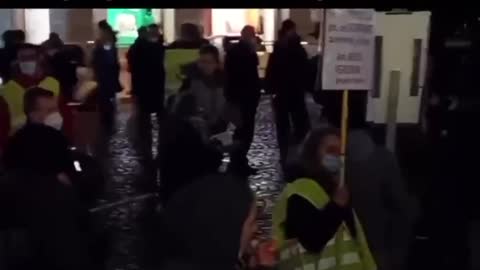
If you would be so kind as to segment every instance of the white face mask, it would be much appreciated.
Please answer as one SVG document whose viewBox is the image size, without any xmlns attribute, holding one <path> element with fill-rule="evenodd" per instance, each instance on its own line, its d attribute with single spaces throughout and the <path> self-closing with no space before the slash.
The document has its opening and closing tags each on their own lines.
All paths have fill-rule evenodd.
<svg viewBox="0 0 480 270">
<path fill-rule="evenodd" d="M 110 50 L 112 47 L 112 45 L 108 44 L 104 45 L 103 44 L 103 48 L 106 50 Z"/>
<path fill-rule="evenodd" d="M 62 128 L 63 124 L 63 119 L 59 112 L 55 112 L 57 113 L 52 113 L 47 116 L 44 121 L 44 124 L 48 126 L 52 127 L 58 130 L 59 130 Z"/>
<path fill-rule="evenodd" d="M 34 61 L 21 61 L 23 62 L 19 62 L 19 67 L 21 72 L 26 75 L 34 75 L 36 71 L 36 67 L 37 63 Z"/>
</svg>

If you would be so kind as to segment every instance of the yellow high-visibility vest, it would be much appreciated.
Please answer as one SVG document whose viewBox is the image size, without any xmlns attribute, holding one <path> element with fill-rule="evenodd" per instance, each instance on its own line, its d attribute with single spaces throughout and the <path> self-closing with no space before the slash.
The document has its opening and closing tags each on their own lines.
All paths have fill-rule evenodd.
<svg viewBox="0 0 480 270">
<path fill-rule="evenodd" d="M 14 80 L 11 80 L 4 84 L 0 90 L 0 95 L 5 101 L 8 106 L 9 110 L 11 127 L 10 130 L 10 134 L 14 133 L 18 129 L 24 125 L 26 121 L 26 116 L 24 112 L 24 97 L 25 91 L 29 91 Z M 60 94 L 60 86 L 58 81 L 52 77 L 47 77 L 39 83 L 38 87 L 51 91 L 56 97 Z"/>
<path fill-rule="evenodd" d="M 175 94 L 178 89 L 180 88 L 183 78 L 181 71 L 181 67 L 187 64 L 189 64 L 197 60 L 199 56 L 199 49 L 167 49 L 165 53 L 165 61 L 166 83 L 166 87 L 167 95 L 171 94 Z"/>
<path fill-rule="evenodd" d="M 374 270 L 377 268 L 368 246 L 366 238 L 360 223 L 355 215 L 355 224 L 357 231 L 357 236 L 353 239 L 345 224 L 341 224 L 333 238 L 329 241 L 320 253 L 310 253 L 304 249 L 297 239 L 286 239 L 285 232 L 285 224 L 287 217 L 287 203 L 289 198 L 293 195 L 298 195 L 304 198 L 318 209 L 322 209 L 330 200 L 329 196 L 321 186 L 314 180 L 305 178 L 297 180 L 286 187 L 282 193 L 273 213 L 273 229 L 274 237 L 280 248 L 280 259 L 279 268 L 282 270 Z"/>
</svg>

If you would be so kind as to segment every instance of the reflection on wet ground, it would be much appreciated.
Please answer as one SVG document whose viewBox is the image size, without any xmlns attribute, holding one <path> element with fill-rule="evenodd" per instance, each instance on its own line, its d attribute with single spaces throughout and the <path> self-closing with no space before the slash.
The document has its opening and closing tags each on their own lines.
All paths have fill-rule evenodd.
<svg viewBox="0 0 480 270">
<path fill-rule="evenodd" d="M 132 133 L 134 123 L 131 119 L 131 109 L 123 106 L 117 116 L 116 128 L 108 143 L 105 157 L 102 161 L 107 179 L 106 193 L 100 203 L 105 204 L 140 195 L 144 193 L 138 186 L 140 180 L 144 175 L 145 170 L 140 153 L 133 146 L 134 137 Z M 259 173 L 251 178 L 251 187 L 256 192 L 262 206 L 259 218 L 260 236 L 268 236 L 271 223 L 270 219 L 273 202 L 281 190 L 282 186 L 276 137 L 270 98 L 266 97 L 262 99 L 257 114 L 257 122 L 254 142 L 250 151 L 249 156 L 253 166 L 259 169 Z M 149 236 L 142 236 L 142 214 L 147 207 L 147 202 L 143 202 L 129 203 L 113 209 L 103 211 L 97 215 L 99 220 L 105 224 L 112 240 L 112 247 L 107 269 L 141 269 L 143 239 Z"/>
</svg>

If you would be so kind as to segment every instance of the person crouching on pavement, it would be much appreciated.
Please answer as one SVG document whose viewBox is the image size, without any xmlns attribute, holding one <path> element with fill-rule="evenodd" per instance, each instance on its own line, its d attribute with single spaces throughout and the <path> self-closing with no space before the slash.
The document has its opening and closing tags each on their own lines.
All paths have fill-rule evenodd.
<svg viewBox="0 0 480 270">
<path fill-rule="evenodd" d="M 185 95 L 191 95 L 195 100 L 197 113 L 205 122 L 207 129 L 206 136 L 215 134 L 225 130 L 227 125 L 225 99 L 223 94 L 224 82 L 224 74 L 221 68 L 219 49 L 212 45 L 205 45 L 199 51 L 199 57 L 198 61 L 189 65 L 185 66 L 183 72 L 186 77 L 183 82 L 176 100 L 176 105 Z"/>
<path fill-rule="evenodd" d="M 209 143 L 207 133 L 207 128 L 203 119 L 198 116 L 196 100 L 192 94 L 185 95 L 180 99 L 173 112 L 167 118 L 160 137 L 158 162 L 160 170 L 160 194 L 161 200 L 165 203 L 169 200 L 172 195 L 196 179 L 211 173 L 217 172 L 222 162 L 223 157 L 223 153 L 216 148 L 216 146 Z"/>
<path fill-rule="evenodd" d="M 340 186 L 340 171 L 342 166 L 340 156 L 340 139 L 337 129 L 326 129 L 313 131 L 307 136 L 300 155 L 298 177 L 292 182 L 288 184 L 282 193 L 273 213 L 273 226 L 274 236 L 280 249 L 280 269 L 314 268 L 321 269 L 342 269 L 375 270 L 376 265 L 369 248 L 362 227 L 351 206 L 348 188 L 344 185 Z"/>
</svg>

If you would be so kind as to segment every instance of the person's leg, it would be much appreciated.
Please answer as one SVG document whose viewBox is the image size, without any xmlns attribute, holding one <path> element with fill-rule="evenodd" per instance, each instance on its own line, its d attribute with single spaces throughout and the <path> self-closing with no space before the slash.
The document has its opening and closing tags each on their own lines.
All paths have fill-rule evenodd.
<svg viewBox="0 0 480 270">
<path fill-rule="evenodd" d="M 291 114 L 293 127 L 294 127 L 294 131 L 296 143 L 301 142 L 309 131 L 311 126 L 310 123 L 310 118 L 306 106 L 305 100 L 305 96 L 303 94 L 301 95 L 292 96 L 289 104 L 290 106 L 289 110 Z"/>
<path fill-rule="evenodd" d="M 277 136 L 277 139 L 280 152 L 280 157 L 282 165 L 283 166 L 287 160 L 289 144 L 290 126 L 289 109 L 287 104 L 285 100 L 278 96 L 273 100 L 273 104 L 275 117 Z"/>
<path fill-rule="evenodd" d="M 101 123 L 102 126 L 107 132 L 108 133 L 112 131 L 114 126 L 115 114 L 115 108 L 116 102 L 115 98 L 109 95 L 101 94 L 100 92 L 99 100 L 99 108 Z M 102 90 L 99 91 L 101 92 Z"/>
<path fill-rule="evenodd" d="M 258 106 L 258 99 L 243 104 L 239 106 L 240 111 L 242 119 L 242 125 L 236 129 L 234 136 L 234 140 L 240 142 L 240 146 L 238 148 L 231 156 L 231 163 L 230 165 L 232 169 L 242 171 L 248 174 L 254 173 L 254 170 L 249 166 L 248 161 L 247 155 L 254 137 L 255 126 L 255 122 L 256 110 Z"/>
<path fill-rule="evenodd" d="M 152 157 L 152 130 L 151 115 L 150 113 L 141 102 L 136 102 L 136 110 L 137 132 L 137 136 L 136 141 L 138 144 L 139 149 L 141 154 L 146 160 L 150 160 Z"/>
</svg>

